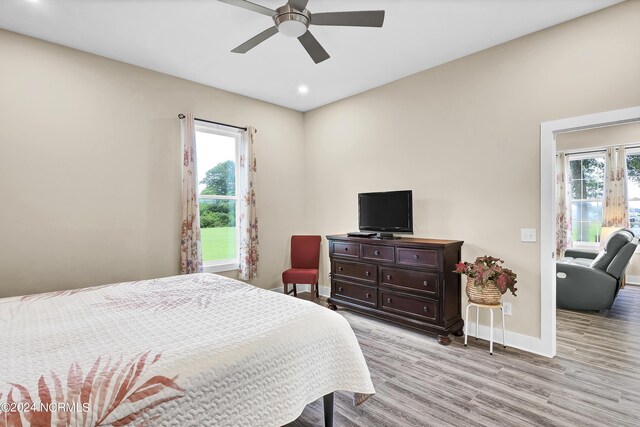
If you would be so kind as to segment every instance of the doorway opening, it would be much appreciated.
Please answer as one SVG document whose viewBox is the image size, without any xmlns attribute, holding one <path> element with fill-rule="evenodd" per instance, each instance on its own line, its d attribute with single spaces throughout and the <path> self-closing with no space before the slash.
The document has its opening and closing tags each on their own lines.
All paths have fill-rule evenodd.
<svg viewBox="0 0 640 427">
<path fill-rule="evenodd" d="M 555 186 L 556 144 L 556 138 L 559 134 L 613 126 L 627 123 L 640 122 L 640 106 L 623 109 L 545 122 L 541 124 L 540 148 L 541 152 L 540 172 L 541 186 L 541 237 L 540 241 L 541 259 L 541 326 L 540 353 L 553 358 L 556 354 L 556 244 L 556 209 L 555 202 L 556 190 Z"/>
</svg>

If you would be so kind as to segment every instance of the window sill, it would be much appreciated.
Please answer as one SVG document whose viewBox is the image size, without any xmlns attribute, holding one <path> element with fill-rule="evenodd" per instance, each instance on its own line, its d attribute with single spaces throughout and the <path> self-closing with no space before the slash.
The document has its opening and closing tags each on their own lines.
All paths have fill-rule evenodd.
<svg viewBox="0 0 640 427">
<path fill-rule="evenodd" d="M 207 273 L 214 273 L 230 271 L 237 270 L 239 269 L 239 263 L 236 259 L 231 261 L 213 262 L 209 262 L 205 263 L 203 267 L 203 271 Z"/>
<path fill-rule="evenodd" d="M 599 243 L 577 242 L 573 242 L 572 249 L 583 250 L 589 250 L 598 252 L 602 249 Z"/>
</svg>

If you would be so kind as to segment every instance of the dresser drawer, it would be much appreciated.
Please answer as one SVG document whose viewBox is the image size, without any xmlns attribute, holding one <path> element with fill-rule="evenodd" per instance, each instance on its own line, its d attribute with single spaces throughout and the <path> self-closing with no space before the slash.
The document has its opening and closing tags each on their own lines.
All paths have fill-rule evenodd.
<svg viewBox="0 0 640 427">
<path fill-rule="evenodd" d="M 397 253 L 397 263 L 403 265 L 418 266 L 434 268 L 439 267 L 438 252 L 437 250 L 408 248 L 399 247 L 396 249 Z"/>
<path fill-rule="evenodd" d="M 404 294 L 396 293 L 380 289 L 379 293 L 380 299 L 379 305 L 382 310 L 419 319 L 424 321 L 433 322 L 438 322 L 438 302 L 426 298 L 414 297 Z"/>
<path fill-rule="evenodd" d="M 333 261 L 333 266 L 332 270 L 335 278 L 339 278 L 342 277 L 347 279 L 351 278 L 373 283 L 374 285 L 377 281 L 377 265 L 353 263 L 341 261 Z"/>
<path fill-rule="evenodd" d="M 383 286 L 393 287 L 399 290 L 403 290 L 418 291 L 425 294 L 436 296 L 438 292 L 439 279 L 439 275 L 434 273 L 428 273 L 424 272 L 383 267 L 381 270 L 381 282 Z"/>
<path fill-rule="evenodd" d="M 336 256 L 346 257 L 353 258 L 359 258 L 360 252 L 360 246 L 358 243 L 344 242 L 334 242 L 332 246 L 332 254 Z"/>
<path fill-rule="evenodd" d="M 361 305 L 376 307 L 377 305 L 377 289 L 372 287 L 361 285 L 336 280 L 332 282 L 332 294 L 334 297 L 357 303 Z"/>
<path fill-rule="evenodd" d="M 368 260 L 382 261 L 394 263 L 395 259 L 395 248 L 392 246 L 383 246 L 362 244 L 362 258 Z"/>
</svg>

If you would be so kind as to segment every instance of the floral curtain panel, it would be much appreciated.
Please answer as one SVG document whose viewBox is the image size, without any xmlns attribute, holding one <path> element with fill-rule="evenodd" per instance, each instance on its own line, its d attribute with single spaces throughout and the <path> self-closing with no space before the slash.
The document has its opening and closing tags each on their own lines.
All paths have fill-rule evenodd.
<svg viewBox="0 0 640 427">
<path fill-rule="evenodd" d="M 556 209 L 556 257 L 559 258 L 563 256 L 566 249 L 571 247 L 571 232 L 570 197 L 567 170 L 567 161 L 564 153 L 559 153 L 556 159 L 556 176 L 555 187 Z"/>
<path fill-rule="evenodd" d="M 188 274 L 202 272 L 203 268 L 198 199 L 196 138 L 194 117 L 192 113 L 187 113 L 182 121 L 183 168 L 182 173 L 182 212 L 181 235 L 180 268 L 180 274 Z"/>
<path fill-rule="evenodd" d="M 256 130 L 252 127 L 248 127 L 241 139 L 239 153 L 239 160 L 238 193 L 239 199 L 238 206 L 239 242 L 239 275 L 242 280 L 249 280 L 257 277 L 258 258 L 258 219 L 256 211 L 255 183 L 257 167 L 254 151 L 254 137 Z"/>
<path fill-rule="evenodd" d="M 603 216 L 602 227 L 629 227 L 628 198 L 626 161 L 625 150 L 624 146 L 607 148 L 605 159 L 605 174 L 604 193 Z"/>
</svg>

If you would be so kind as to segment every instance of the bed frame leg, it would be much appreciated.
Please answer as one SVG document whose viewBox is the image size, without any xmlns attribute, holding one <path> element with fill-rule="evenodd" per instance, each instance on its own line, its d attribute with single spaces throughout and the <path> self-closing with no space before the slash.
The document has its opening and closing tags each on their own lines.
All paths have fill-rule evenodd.
<svg viewBox="0 0 640 427">
<path fill-rule="evenodd" d="M 325 427 L 333 427 L 334 409 L 334 394 L 333 392 L 324 396 L 323 395 L 324 418 L 324 423 Z"/>
</svg>

